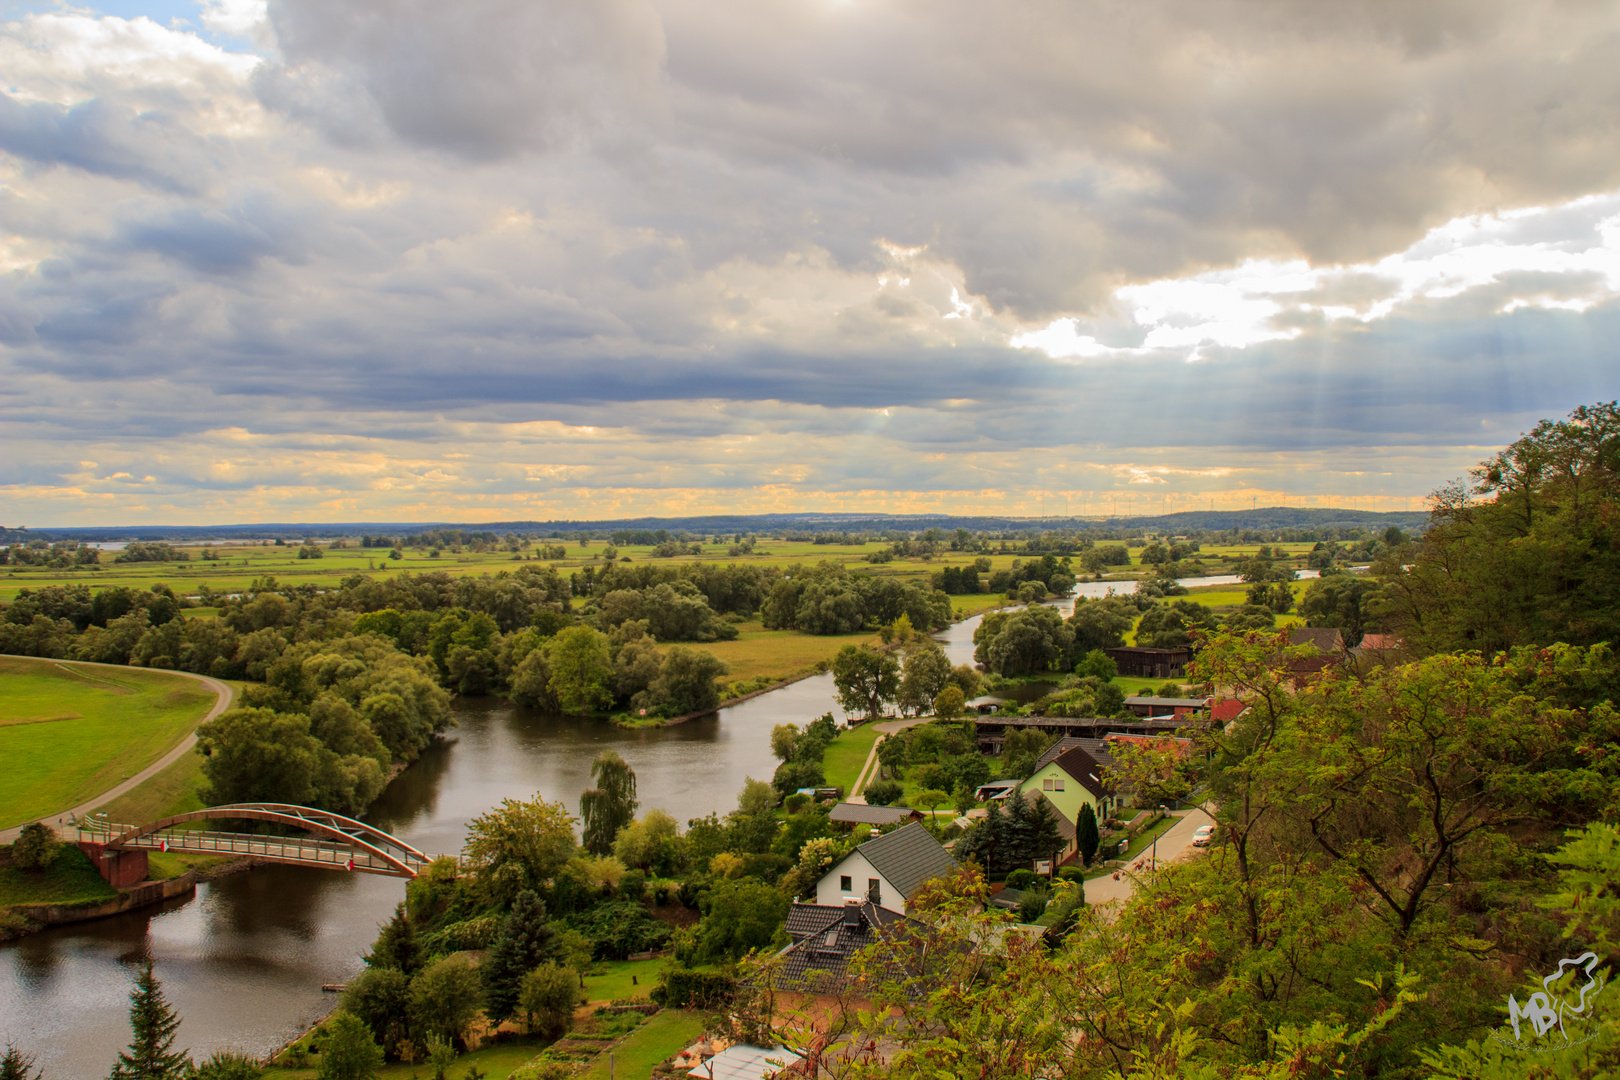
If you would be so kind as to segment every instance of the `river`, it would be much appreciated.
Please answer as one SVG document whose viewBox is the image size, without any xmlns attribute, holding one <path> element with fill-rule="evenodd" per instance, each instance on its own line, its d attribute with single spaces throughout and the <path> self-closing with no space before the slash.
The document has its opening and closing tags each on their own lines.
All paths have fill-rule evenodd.
<svg viewBox="0 0 1620 1080">
<path fill-rule="evenodd" d="M 199 1058 L 224 1047 L 267 1054 L 320 1018 L 336 1000 L 319 986 L 345 982 L 404 892 L 400 879 L 285 867 L 264 867 L 200 885 L 194 898 L 127 915 L 48 931 L 0 948 L 0 1045 L 9 1041 L 36 1057 L 47 1078 L 104 1076 L 128 1041 L 127 1006 L 135 965 L 149 953 L 172 1005 L 183 1018 L 177 1041 Z M 459 852 L 467 822 L 506 798 L 547 797 L 577 807 L 593 758 L 605 748 L 619 752 L 636 772 L 641 808 L 662 808 L 681 820 L 732 810 L 745 778 L 769 779 L 776 765 L 768 742 L 773 725 L 805 722 L 829 710 L 838 713 L 830 674 L 785 686 L 700 719 L 666 728 L 627 730 L 603 723 L 534 713 L 491 698 L 456 702 L 457 728 L 391 784 L 366 818 L 430 854 Z M 953 663 L 970 662 L 977 617 L 954 625 L 939 637 Z M 1135 582 L 1084 583 L 1076 591 L 1087 597 L 1134 590 Z M 1187 579 L 1189 585 L 1234 584 L 1234 577 Z M 1073 606 L 1071 598 L 1054 602 L 1066 614 Z"/>
</svg>

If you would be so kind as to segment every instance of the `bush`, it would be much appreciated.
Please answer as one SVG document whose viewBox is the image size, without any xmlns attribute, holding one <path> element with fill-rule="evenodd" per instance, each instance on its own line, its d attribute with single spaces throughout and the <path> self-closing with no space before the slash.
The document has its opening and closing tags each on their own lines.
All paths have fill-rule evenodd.
<svg viewBox="0 0 1620 1080">
<path fill-rule="evenodd" d="M 1070 865 L 1059 869 L 1056 876 L 1059 881 L 1069 882 L 1080 884 L 1084 882 L 1084 870 L 1080 867 Z"/>
<path fill-rule="evenodd" d="M 659 982 L 650 994 L 653 1002 L 664 1007 L 712 1010 L 721 1008 L 731 1001 L 737 990 L 737 982 L 733 969 L 718 967 L 688 967 L 672 965 L 664 970 Z"/>
<path fill-rule="evenodd" d="M 901 784 L 892 780 L 881 780 L 868 785 L 863 792 L 866 801 L 872 805 L 888 806 L 897 803 L 903 793 L 903 788 Z"/>
<path fill-rule="evenodd" d="M 1005 883 L 1008 888 L 1020 891 L 1026 890 L 1037 881 L 1037 875 L 1030 869 L 1017 869 L 1008 874 Z"/>
<path fill-rule="evenodd" d="M 1051 895 L 1044 889 L 1029 889 L 1023 893 L 1019 909 L 1019 919 L 1023 924 L 1035 923 L 1044 914 Z"/>
<path fill-rule="evenodd" d="M 530 1030 L 546 1037 L 560 1036 L 567 1028 L 575 1007 L 581 999 L 578 976 L 573 969 L 550 963 L 536 968 L 523 977 L 519 1000 Z"/>
<path fill-rule="evenodd" d="M 638 869 L 630 869 L 624 874 L 619 886 L 619 895 L 622 900 L 639 903 L 643 900 L 646 892 L 646 876 L 644 872 Z"/>
<path fill-rule="evenodd" d="M 24 826 L 11 848 L 11 863 L 20 870 L 39 871 L 49 866 L 57 850 L 58 842 L 52 830 L 40 823 L 34 822 Z"/>
<path fill-rule="evenodd" d="M 668 944 L 671 934 L 669 926 L 655 918 L 638 903 L 621 900 L 597 906 L 565 920 L 567 925 L 581 932 L 591 940 L 593 960 L 622 960 L 635 953 L 659 949 Z"/>
</svg>

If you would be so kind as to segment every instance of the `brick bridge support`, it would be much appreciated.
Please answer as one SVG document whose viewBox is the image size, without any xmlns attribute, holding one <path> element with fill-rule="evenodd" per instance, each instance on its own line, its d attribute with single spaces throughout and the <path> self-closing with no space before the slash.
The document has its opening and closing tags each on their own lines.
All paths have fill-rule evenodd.
<svg viewBox="0 0 1620 1080">
<path fill-rule="evenodd" d="M 108 883 L 117 888 L 127 888 L 145 881 L 149 874 L 148 851 L 141 849 L 131 849 L 107 851 L 102 843 L 79 841 L 78 846 L 91 860 L 101 875 Z"/>
</svg>

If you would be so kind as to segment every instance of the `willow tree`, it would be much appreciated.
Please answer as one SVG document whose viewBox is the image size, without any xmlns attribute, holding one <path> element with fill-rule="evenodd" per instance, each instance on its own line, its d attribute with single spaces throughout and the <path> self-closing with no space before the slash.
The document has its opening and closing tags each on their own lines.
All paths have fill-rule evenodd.
<svg viewBox="0 0 1620 1080">
<path fill-rule="evenodd" d="M 615 838 L 622 828 L 633 820 L 638 803 L 636 793 L 636 777 L 630 766 L 614 751 L 604 751 L 593 761 L 592 774 L 595 786 L 581 795 L 581 814 L 583 822 L 583 846 L 594 855 L 611 855 Z"/>
</svg>

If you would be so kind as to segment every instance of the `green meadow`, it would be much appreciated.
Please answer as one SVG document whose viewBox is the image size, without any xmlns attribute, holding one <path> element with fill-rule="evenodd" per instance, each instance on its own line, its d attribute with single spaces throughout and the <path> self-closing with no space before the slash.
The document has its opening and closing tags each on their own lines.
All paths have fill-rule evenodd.
<svg viewBox="0 0 1620 1080">
<path fill-rule="evenodd" d="M 46 660 L 0 658 L 0 760 L 8 764 L 0 773 L 0 829 L 53 817 L 130 777 L 160 757 L 198 723 L 215 701 L 215 694 L 204 685 L 176 674 L 129 668 L 109 668 Z"/>
</svg>

